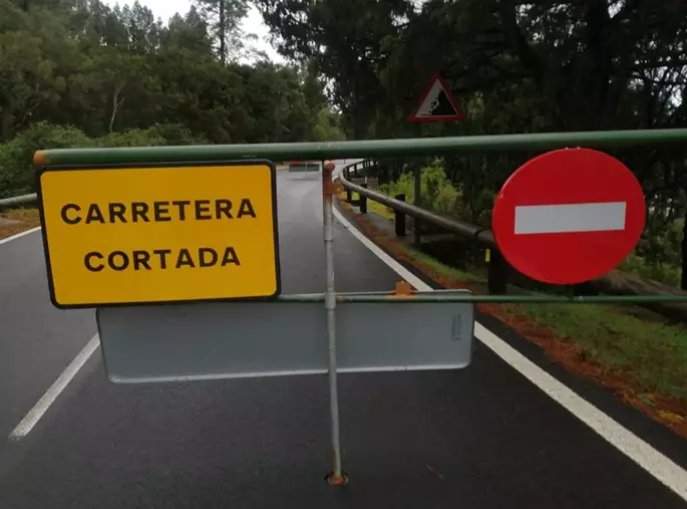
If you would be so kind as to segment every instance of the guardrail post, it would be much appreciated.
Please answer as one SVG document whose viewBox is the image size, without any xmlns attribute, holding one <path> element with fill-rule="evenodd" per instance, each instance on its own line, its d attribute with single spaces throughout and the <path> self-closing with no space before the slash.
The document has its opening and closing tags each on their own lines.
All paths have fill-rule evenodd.
<svg viewBox="0 0 687 509">
<path fill-rule="evenodd" d="M 395 232 L 397 236 L 406 236 L 406 214 L 398 210 L 394 210 L 395 214 Z M 405 201 L 405 194 L 401 193 L 396 195 L 395 198 L 400 201 Z"/>
<path fill-rule="evenodd" d="M 414 205 L 420 208 L 421 204 L 421 172 L 420 168 L 414 168 Z M 414 245 L 418 248 L 421 244 L 421 224 L 419 220 L 415 217 L 414 224 Z"/>
<path fill-rule="evenodd" d="M 494 248 L 491 251 L 488 270 L 488 289 L 490 294 L 503 294 L 507 292 L 507 286 L 508 266 L 505 260 L 499 250 Z"/>
<path fill-rule="evenodd" d="M 361 194 L 359 196 L 359 209 L 360 213 L 365 214 L 367 213 L 367 197 Z M 366 188 L 368 187 L 367 183 L 363 183 L 362 182 L 361 187 Z"/>
<path fill-rule="evenodd" d="M 350 189 L 346 189 L 346 201 L 347 203 L 351 203 L 352 201 L 352 193 Z"/>
</svg>

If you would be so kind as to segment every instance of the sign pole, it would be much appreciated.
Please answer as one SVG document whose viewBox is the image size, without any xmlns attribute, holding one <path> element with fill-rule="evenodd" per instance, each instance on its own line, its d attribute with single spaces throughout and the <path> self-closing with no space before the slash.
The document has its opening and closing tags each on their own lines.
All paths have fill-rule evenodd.
<svg viewBox="0 0 687 509">
<path fill-rule="evenodd" d="M 327 476 L 327 482 L 333 486 L 341 486 L 347 484 L 347 477 L 342 473 L 340 440 L 337 365 L 336 324 L 335 317 L 336 299 L 334 279 L 334 264 L 333 241 L 334 232 L 333 223 L 333 196 L 335 187 L 333 182 L 332 175 L 335 166 L 333 162 L 327 161 L 323 166 L 323 178 L 322 182 L 323 196 L 323 223 L 325 251 L 326 284 L 325 293 L 325 302 L 328 344 L 328 374 L 330 394 L 330 409 L 333 471 Z"/>
<path fill-rule="evenodd" d="M 417 166 L 414 170 L 414 205 L 417 207 L 421 207 L 422 200 L 421 195 L 421 169 Z M 414 244 L 417 249 L 421 246 L 421 223 L 418 219 L 414 219 Z"/>
</svg>

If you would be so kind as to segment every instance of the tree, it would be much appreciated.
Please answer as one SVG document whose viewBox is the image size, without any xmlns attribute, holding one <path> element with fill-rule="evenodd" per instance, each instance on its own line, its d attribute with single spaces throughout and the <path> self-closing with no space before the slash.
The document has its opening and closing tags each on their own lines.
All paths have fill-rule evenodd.
<svg viewBox="0 0 687 509">
<path fill-rule="evenodd" d="M 0 162 L 22 160 L 17 169 L 2 173 L 3 193 L 28 187 L 26 169 L 30 167 L 29 147 L 44 142 L 51 145 L 101 143 L 120 145 L 201 142 L 227 143 L 238 142 L 298 141 L 312 138 L 318 112 L 325 105 L 322 81 L 295 68 L 269 64 L 241 65 L 234 62 L 221 63 L 213 46 L 213 22 L 193 6 L 187 14 L 173 16 L 167 26 L 154 18 L 152 12 L 138 3 L 129 6 L 111 8 L 100 0 L 31 0 L 26 11 L 17 0 L 0 0 Z M 245 12 L 245 3 L 224 1 L 223 33 L 230 37 Z M 14 151 L 15 140 L 31 136 L 31 143 L 21 142 L 22 150 Z M 59 134 L 81 132 L 83 136 L 43 136 L 52 130 Z M 222 54 L 229 55 L 232 49 L 228 44 Z"/>
<path fill-rule="evenodd" d="M 316 73 L 332 84 L 330 98 L 343 112 L 345 121 L 355 137 L 367 137 L 370 133 L 370 120 L 379 106 L 386 102 L 386 93 L 379 79 L 379 72 L 385 67 L 389 54 L 389 42 L 399 36 L 409 16 L 413 15 L 413 4 L 405 0 L 382 0 L 372 3 L 365 0 L 324 0 L 317 2 L 306 0 L 257 0 L 256 5 L 262 13 L 266 23 L 278 36 L 280 52 L 290 58 L 308 63 Z"/>
<path fill-rule="evenodd" d="M 54 64 L 43 56 L 41 49 L 41 40 L 23 31 L 1 33 L 0 36 L 0 102 L 0 140 L 7 140 L 31 122 L 37 110 L 57 101 L 64 86 L 64 79 L 55 75 Z"/>
<path fill-rule="evenodd" d="M 128 49 L 133 53 L 141 54 L 152 53 L 159 48 L 162 25 L 161 21 L 155 19 L 151 10 L 143 6 L 136 0 L 130 8 L 127 4 L 121 11 L 121 17 L 120 22 L 125 27 L 127 34 Z"/>
<path fill-rule="evenodd" d="M 341 125 L 341 119 L 340 114 L 338 114 L 325 107 L 324 107 L 317 113 L 317 121 L 314 127 L 314 139 L 317 141 L 339 141 L 347 139 Z"/>
<path fill-rule="evenodd" d="M 243 47 L 243 43 L 242 39 L 244 35 L 240 27 L 241 22 L 248 12 L 248 5 L 247 0 L 195 0 L 200 12 L 209 26 L 212 34 L 217 42 L 217 53 L 221 62 L 225 65 L 227 58 L 237 55 Z"/>
<path fill-rule="evenodd" d="M 178 14 L 171 18 L 168 26 L 166 30 L 162 32 L 162 45 L 161 52 L 176 51 L 186 51 L 205 56 L 212 55 L 212 44 L 208 32 L 208 26 L 206 22 L 200 15 L 194 5 L 184 18 Z"/>
</svg>

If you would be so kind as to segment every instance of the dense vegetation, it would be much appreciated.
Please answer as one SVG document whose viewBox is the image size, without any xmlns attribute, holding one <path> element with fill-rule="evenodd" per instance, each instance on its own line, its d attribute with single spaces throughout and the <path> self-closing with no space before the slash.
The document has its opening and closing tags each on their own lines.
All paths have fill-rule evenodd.
<svg viewBox="0 0 687 509">
<path fill-rule="evenodd" d="M 687 3 L 683 0 L 378 0 L 259 0 L 255 1 L 275 35 L 282 54 L 305 63 L 329 80 L 330 99 L 341 111 L 350 134 L 356 138 L 676 127 L 687 127 Z M 687 150 L 683 147 L 643 147 L 614 151 L 641 179 L 649 204 L 649 222 L 635 259 L 648 272 L 663 273 L 662 265 L 679 267 L 687 250 L 682 243 L 687 207 Z M 532 154 L 502 153 L 414 163 L 443 168 L 450 182 L 442 184 L 442 208 L 449 202 L 454 214 L 471 221 L 481 221 L 490 208 L 494 194 L 508 175 Z M 468 115 L 464 122 L 439 125 L 417 125 L 406 121 L 425 82 L 436 72 L 443 73 Z M 381 180 L 397 180 L 409 162 L 390 162 Z M 682 286 L 687 288 L 687 270 L 682 270 Z M 671 282 L 678 270 L 668 270 Z"/>
<path fill-rule="evenodd" d="M 328 108 L 321 81 L 313 74 L 296 67 L 274 65 L 250 49 L 250 37 L 241 32 L 239 22 L 246 12 L 246 0 L 196 0 L 185 15 L 175 15 L 167 24 L 155 18 L 152 12 L 139 4 L 110 8 L 99 0 L 0 0 L 0 198 L 33 190 L 32 152 L 38 148 L 76 146 L 107 146 L 285 141 L 341 138 L 338 116 Z M 248 55 L 254 63 L 250 65 L 236 63 Z"/>
</svg>

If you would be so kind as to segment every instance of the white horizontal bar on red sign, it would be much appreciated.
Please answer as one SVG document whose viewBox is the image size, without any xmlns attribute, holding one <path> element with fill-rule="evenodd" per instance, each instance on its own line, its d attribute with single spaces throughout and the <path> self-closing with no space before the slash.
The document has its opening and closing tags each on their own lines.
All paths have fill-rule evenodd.
<svg viewBox="0 0 687 509">
<path fill-rule="evenodd" d="M 588 203 L 545 205 L 515 206 L 515 224 L 514 231 L 515 235 L 558 233 L 607 231 L 625 230 L 626 208 L 626 202 L 606 202 L 602 203 Z"/>
</svg>

